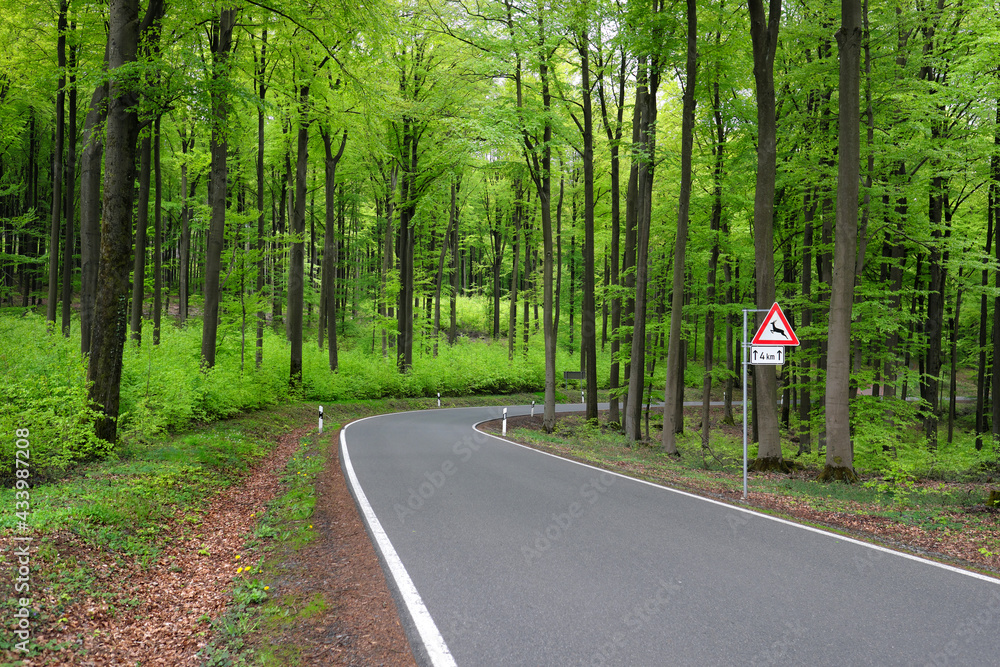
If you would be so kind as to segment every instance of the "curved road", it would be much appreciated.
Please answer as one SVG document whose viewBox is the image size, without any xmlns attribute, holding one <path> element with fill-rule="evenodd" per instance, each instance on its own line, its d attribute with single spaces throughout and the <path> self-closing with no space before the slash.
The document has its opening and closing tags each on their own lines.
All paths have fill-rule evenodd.
<svg viewBox="0 0 1000 667">
<path fill-rule="evenodd" d="M 558 458 L 479 432 L 473 424 L 500 417 L 500 407 L 432 410 L 379 416 L 353 422 L 341 431 L 341 460 L 396 595 L 418 662 L 436 665 L 732 665 L 759 664 L 862 665 L 1000 665 L 1000 581 Z M 526 414 L 528 407 L 512 408 L 509 415 Z"/>
</svg>

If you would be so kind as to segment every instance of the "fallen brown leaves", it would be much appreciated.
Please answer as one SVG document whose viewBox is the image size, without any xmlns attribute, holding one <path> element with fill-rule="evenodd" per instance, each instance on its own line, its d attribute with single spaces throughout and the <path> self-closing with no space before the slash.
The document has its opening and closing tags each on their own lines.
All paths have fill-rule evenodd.
<svg viewBox="0 0 1000 667">
<path fill-rule="evenodd" d="M 345 481 L 339 459 L 338 433 L 332 433 L 325 451 L 326 463 L 324 470 L 315 480 L 316 506 L 310 522 L 316 530 L 317 538 L 292 554 L 284 554 L 280 550 L 267 557 L 272 562 L 277 555 L 282 564 L 282 574 L 272 585 L 271 596 L 277 600 L 308 601 L 321 597 L 326 603 L 318 612 L 288 623 L 274 625 L 246 639 L 251 648 L 268 650 L 278 656 L 294 656 L 294 665 L 381 665 L 395 667 L 409 667 L 415 664 L 409 645 L 400 625 L 396 608 L 377 557 Z"/>
<path fill-rule="evenodd" d="M 193 532 L 188 528 L 188 537 L 168 544 L 154 564 L 144 565 L 134 558 L 127 558 L 91 547 L 69 532 L 45 538 L 57 551 L 59 567 L 75 566 L 96 575 L 96 582 L 71 604 L 61 608 L 62 601 L 44 593 L 36 603 L 48 609 L 61 609 L 60 617 L 40 627 L 33 641 L 56 648 L 24 660 L 22 665 L 144 665 L 181 666 L 201 664 L 197 652 L 206 644 L 211 619 L 220 616 L 227 606 L 235 570 L 235 558 L 242 552 L 249 531 L 278 489 L 278 473 L 298 447 L 300 437 L 309 429 L 303 428 L 284 435 L 269 455 L 239 483 L 224 490 L 214 497 Z M 167 534 L 183 535 L 186 529 L 182 519 L 176 517 L 167 528 Z M 4 659 L 15 660 L 21 655 L 8 652 Z"/>
<path fill-rule="evenodd" d="M 312 427 L 303 427 L 283 435 L 269 455 L 237 483 L 213 497 L 195 526 L 180 516 L 171 521 L 165 533 L 179 536 L 161 551 L 155 563 L 145 565 L 135 559 L 90 546 L 69 531 L 45 536 L 46 554 L 32 560 L 33 572 L 65 577 L 78 573 L 83 583 L 70 595 L 61 595 L 52 585 L 35 598 L 33 606 L 44 613 L 33 621 L 33 644 L 44 647 L 42 652 L 19 663 L 27 667 L 38 665 L 152 665 L 175 667 L 203 664 L 200 652 L 213 637 L 212 621 L 222 617 L 230 603 L 236 568 L 257 556 L 247 552 L 248 537 L 270 501 L 281 492 L 280 475 Z M 327 470 L 317 477 L 317 506 L 312 519 L 320 537 L 301 551 L 289 554 L 269 594 L 300 596 L 304 605 L 308 594 L 321 593 L 328 602 L 325 613 L 300 621 L 276 637 L 247 635 L 248 645 L 283 644 L 297 647 L 295 664 L 414 665 L 413 659 L 376 556 L 342 477 L 335 446 L 329 447 Z M 3 650 L 0 663 L 23 659 L 23 654 Z"/>
</svg>

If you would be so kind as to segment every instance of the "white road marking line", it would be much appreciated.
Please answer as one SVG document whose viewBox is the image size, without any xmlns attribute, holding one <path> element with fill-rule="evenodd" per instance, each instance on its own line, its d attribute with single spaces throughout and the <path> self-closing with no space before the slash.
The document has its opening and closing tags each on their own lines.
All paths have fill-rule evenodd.
<svg viewBox="0 0 1000 667">
<path fill-rule="evenodd" d="M 455 667 L 456 663 L 447 645 L 386 533 L 376 516 L 360 485 L 352 465 L 346 443 L 346 431 L 355 421 L 340 430 L 341 457 L 357 499 L 371 531 L 396 583 L 426 650 L 432 665 L 436 667 Z"/>
<path fill-rule="evenodd" d="M 478 425 L 495 419 L 487 419 L 474 424 L 472 429 L 485 435 L 537 453 L 613 475 L 681 495 L 711 503 L 733 510 L 763 518 L 879 551 L 936 567 L 999 585 L 1000 580 L 995 577 L 956 567 L 904 552 L 898 551 L 852 538 L 811 526 L 798 523 L 706 497 L 672 488 L 602 468 L 563 457 L 537 449 L 482 431 Z"/>
</svg>

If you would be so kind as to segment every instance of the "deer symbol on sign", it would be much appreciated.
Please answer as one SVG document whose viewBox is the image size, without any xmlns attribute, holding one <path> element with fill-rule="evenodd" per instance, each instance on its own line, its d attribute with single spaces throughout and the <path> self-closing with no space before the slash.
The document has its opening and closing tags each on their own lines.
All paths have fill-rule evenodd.
<svg viewBox="0 0 1000 667">
<path fill-rule="evenodd" d="M 784 337 L 789 338 L 785 331 L 781 328 L 777 327 L 775 321 L 772 320 L 770 324 L 770 330 L 772 333 L 779 334 Z"/>
</svg>

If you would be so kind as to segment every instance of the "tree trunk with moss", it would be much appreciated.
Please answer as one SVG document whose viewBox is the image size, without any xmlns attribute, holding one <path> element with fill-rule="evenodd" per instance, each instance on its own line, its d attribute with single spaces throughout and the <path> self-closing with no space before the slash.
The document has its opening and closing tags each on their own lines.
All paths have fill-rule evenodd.
<svg viewBox="0 0 1000 667">
<path fill-rule="evenodd" d="M 137 0 L 112 0 L 109 9 L 109 69 L 110 75 L 106 137 L 106 150 L 101 244 L 97 295 L 87 379 L 90 384 L 89 399 L 100 406 L 100 414 L 95 427 L 96 436 L 108 442 L 116 441 L 120 398 L 120 384 L 124 343 L 127 333 L 127 309 L 132 238 L 131 226 L 134 197 L 136 144 L 138 139 L 137 92 L 116 76 L 117 72 L 136 60 L 140 30 Z M 161 0 L 152 0 L 141 29 L 145 29 L 162 14 L 163 6 Z"/>
</svg>

